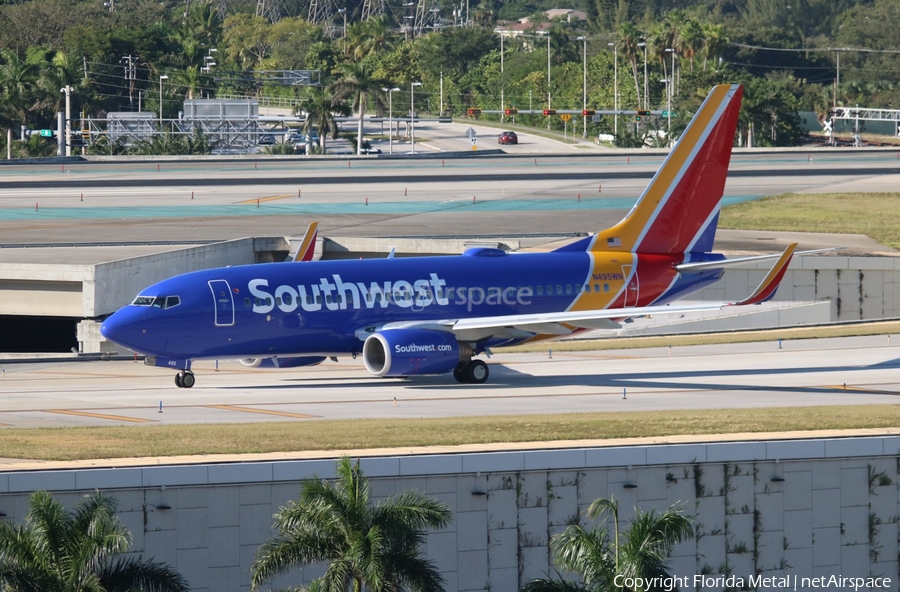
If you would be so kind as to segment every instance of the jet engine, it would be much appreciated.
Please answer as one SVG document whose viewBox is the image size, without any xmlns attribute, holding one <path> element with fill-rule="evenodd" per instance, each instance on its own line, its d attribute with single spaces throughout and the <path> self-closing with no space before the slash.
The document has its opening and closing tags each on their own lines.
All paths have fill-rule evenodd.
<svg viewBox="0 0 900 592">
<path fill-rule="evenodd" d="M 386 377 L 447 373 L 453 371 L 461 361 L 466 361 L 472 356 L 472 349 L 467 343 L 460 343 L 452 333 L 440 331 L 420 329 L 391 329 L 371 334 L 366 340 L 363 347 L 363 359 L 367 370 L 375 376 Z"/>
</svg>

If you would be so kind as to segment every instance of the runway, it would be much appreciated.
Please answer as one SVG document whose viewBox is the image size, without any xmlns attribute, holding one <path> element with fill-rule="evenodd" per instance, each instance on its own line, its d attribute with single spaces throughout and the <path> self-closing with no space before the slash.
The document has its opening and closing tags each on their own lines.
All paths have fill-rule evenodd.
<svg viewBox="0 0 900 592">
<path fill-rule="evenodd" d="M 407 380 L 372 378 L 358 360 L 327 361 L 318 367 L 281 370 L 251 369 L 232 362 L 194 364 L 198 385 L 189 390 L 175 388 L 172 372 L 128 361 L 3 364 L 0 404 L 0 424 L 7 427 L 47 427 L 292 421 L 299 422 L 355 418 L 401 418 L 637 411 L 649 410 L 875 404 L 900 403 L 900 382 L 897 378 L 900 350 L 887 336 L 787 341 L 743 344 L 632 350 L 521 354 L 499 353 L 491 359 L 491 379 L 484 385 L 458 385 L 450 376 L 416 377 Z"/>
</svg>

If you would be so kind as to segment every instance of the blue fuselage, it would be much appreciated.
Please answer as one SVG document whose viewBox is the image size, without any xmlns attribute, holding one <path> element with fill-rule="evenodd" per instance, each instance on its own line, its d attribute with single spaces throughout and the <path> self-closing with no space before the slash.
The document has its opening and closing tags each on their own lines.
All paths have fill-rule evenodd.
<svg viewBox="0 0 900 592">
<path fill-rule="evenodd" d="M 164 280 L 143 290 L 137 300 L 106 319 L 101 330 L 108 339 L 143 354 L 176 359 L 225 358 L 360 353 L 366 331 L 375 331 L 390 323 L 409 323 L 554 312 L 579 309 L 661 304 L 699 289 L 719 279 L 721 271 L 682 276 L 673 270 L 683 257 L 656 256 L 618 261 L 614 255 L 600 266 L 601 254 L 581 251 L 510 255 L 495 249 L 472 249 L 462 256 L 261 264 L 199 271 Z M 477 350 L 521 342 L 529 337 L 506 335 L 489 337 L 478 344 Z"/>
</svg>

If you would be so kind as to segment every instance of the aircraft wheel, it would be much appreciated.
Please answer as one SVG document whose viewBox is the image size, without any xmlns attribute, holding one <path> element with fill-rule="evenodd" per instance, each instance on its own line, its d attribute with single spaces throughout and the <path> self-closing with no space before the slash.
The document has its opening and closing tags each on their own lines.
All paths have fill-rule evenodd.
<svg viewBox="0 0 900 592">
<path fill-rule="evenodd" d="M 184 388 L 190 388 L 194 385 L 196 381 L 195 376 L 192 372 L 186 371 L 183 376 L 181 381 Z"/>
<path fill-rule="evenodd" d="M 464 383 L 467 382 L 466 376 L 466 372 L 467 362 L 461 362 L 453 369 L 453 376 L 456 381 L 460 383 Z"/>
<path fill-rule="evenodd" d="M 465 372 L 467 382 L 475 384 L 481 384 L 487 381 L 489 374 L 489 369 L 487 364 L 481 360 L 472 360 L 466 365 Z"/>
<path fill-rule="evenodd" d="M 183 380 L 184 376 L 184 372 L 180 372 L 176 374 L 174 379 L 175 383 L 178 388 L 184 388 Z"/>
</svg>

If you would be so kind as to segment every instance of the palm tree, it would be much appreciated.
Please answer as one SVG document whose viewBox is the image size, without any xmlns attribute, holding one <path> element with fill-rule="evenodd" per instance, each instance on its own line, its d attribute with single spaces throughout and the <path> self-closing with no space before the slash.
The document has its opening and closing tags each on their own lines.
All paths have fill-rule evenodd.
<svg viewBox="0 0 900 592">
<path fill-rule="evenodd" d="M 639 48 L 638 43 L 641 42 L 641 33 L 633 23 L 629 22 L 623 22 L 619 27 L 617 33 L 617 41 L 618 45 L 631 66 L 634 79 L 637 98 L 642 96 L 638 79 L 638 71 L 637 67 Z"/>
<path fill-rule="evenodd" d="M 617 575 L 639 578 L 667 577 L 667 561 L 673 547 L 679 542 L 693 537 L 691 519 L 683 515 L 677 506 L 672 506 L 662 513 L 637 511 L 627 531 L 620 533 L 618 501 L 600 498 L 593 502 L 585 514 L 590 518 L 605 524 L 612 518 L 613 531 L 609 532 L 605 526 L 596 526 L 588 530 L 576 524 L 550 539 L 556 567 L 577 574 L 582 578 L 580 583 L 563 580 L 533 580 L 525 585 L 522 592 L 563 592 L 624 590 L 615 579 Z"/>
<path fill-rule="evenodd" d="M 347 37 L 345 41 L 345 55 L 355 61 L 360 60 L 371 53 L 389 50 L 391 43 L 388 26 L 385 18 L 381 16 L 367 21 L 359 21 L 351 24 L 348 28 Z"/>
<path fill-rule="evenodd" d="M 375 77 L 372 67 L 367 62 L 345 64 L 342 68 L 343 77 L 331 85 L 330 90 L 333 94 L 335 103 L 347 97 L 351 97 L 351 105 L 358 108 L 357 154 L 362 154 L 363 134 L 363 123 L 370 97 L 374 99 L 377 111 L 382 111 L 384 107 L 384 98 L 385 94 L 382 88 L 391 86 L 388 81 Z"/>
<path fill-rule="evenodd" d="M 10 125 L 27 124 L 27 117 L 32 110 L 35 102 L 33 97 L 40 71 L 38 64 L 25 61 L 14 51 L 3 48 L 0 52 L 0 96 L 4 97 L 0 106 L 0 122 Z"/>
<path fill-rule="evenodd" d="M 131 557 L 114 557 L 129 550 L 132 540 L 130 531 L 121 525 L 115 514 L 114 499 L 97 492 L 89 496 L 72 511 L 68 511 L 46 491 L 36 491 L 30 498 L 30 508 L 24 525 L 15 525 L 5 521 L 0 524 L 0 587 L 11 592 L 149 591 L 154 592 L 181 592 L 190 589 L 181 575 L 164 564 Z"/>
<path fill-rule="evenodd" d="M 326 573 L 314 583 L 315 589 L 330 592 L 386 592 L 400 590 L 420 592 L 437 592 L 442 590 L 442 579 L 432 563 L 420 557 L 419 547 L 424 540 L 424 528 L 442 528 L 451 521 L 451 512 L 445 504 L 417 491 L 405 491 L 375 505 L 370 505 L 370 491 L 368 480 L 360 471 L 359 464 L 345 457 L 338 462 L 336 484 L 317 479 L 303 483 L 299 500 L 289 502 L 275 517 L 275 527 L 278 533 L 261 546 L 251 567 L 251 586 L 255 591 L 273 576 L 298 565 L 324 561 L 329 563 Z"/>
<path fill-rule="evenodd" d="M 714 69 L 718 70 L 718 61 L 723 55 L 729 44 L 729 39 L 724 25 L 718 24 L 703 24 L 704 34 L 704 56 L 703 69 L 706 70 L 708 60 L 713 60 Z"/>
<path fill-rule="evenodd" d="M 326 135 L 330 133 L 333 139 L 337 137 L 338 125 L 334 115 L 349 115 L 349 109 L 344 102 L 333 103 L 331 96 L 320 90 L 313 90 L 308 100 L 304 101 L 303 108 L 307 113 L 302 129 L 308 138 L 314 129 L 318 134 L 321 152 L 324 154 L 326 143 Z"/>
</svg>

